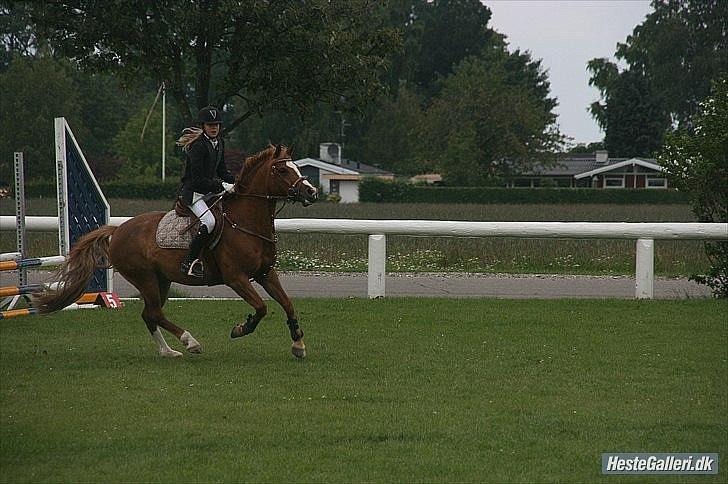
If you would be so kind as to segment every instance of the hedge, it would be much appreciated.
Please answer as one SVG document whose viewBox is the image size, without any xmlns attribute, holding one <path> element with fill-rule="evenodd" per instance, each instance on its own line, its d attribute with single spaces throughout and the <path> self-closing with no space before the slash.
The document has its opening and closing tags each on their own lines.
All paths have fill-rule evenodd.
<svg viewBox="0 0 728 484">
<path fill-rule="evenodd" d="M 176 197 L 179 183 L 178 180 L 162 183 L 161 181 L 143 182 L 134 181 L 130 182 L 117 181 L 100 183 L 100 186 L 106 198 L 154 199 L 167 199 L 171 200 Z M 48 197 L 57 197 L 56 184 L 47 182 L 28 182 L 25 187 L 25 193 L 27 198 Z"/>
<path fill-rule="evenodd" d="M 611 204 L 637 204 L 641 203 L 658 204 L 688 204 L 688 198 L 684 193 L 673 190 L 641 189 L 612 189 L 574 188 L 505 188 L 483 187 L 443 187 L 421 186 L 372 178 L 368 178 L 359 183 L 359 197 L 361 202 L 419 203 L 465 203 L 488 204 L 575 204 L 588 203 Z"/>
<path fill-rule="evenodd" d="M 360 202 L 427 203 L 529 204 L 563 204 L 576 203 L 631 204 L 645 203 L 654 204 L 682 204 L 689 202 L 684 193 L 671 190 L 625 189 L 557 188 L 504 188 L 482 187 L 441 187 L 419 186 L 401 182 L 393 182 L 372 178 L 365 178 L 359 185 Z M 156 199 L 175 199 L 179 182 L 175 180 L 170 182 L 127 182 L 117 181 L 101 183 L 101 188 L 107 198 Z M 56 197 L 55 183 L 39 182 L 29 182 L 25 186 L 26 197 Z"/>
</svg>

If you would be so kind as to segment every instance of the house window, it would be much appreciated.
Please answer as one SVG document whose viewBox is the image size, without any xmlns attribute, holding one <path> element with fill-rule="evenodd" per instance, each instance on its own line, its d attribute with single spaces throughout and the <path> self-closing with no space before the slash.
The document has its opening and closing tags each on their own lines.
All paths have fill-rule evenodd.
<svg viewBox="0 0 728 484">
<path fill-rule="evenodd" d="M 340 181 L 338 180 L 330 180 L 330 193 L 333 194 L 339 194 L 340 192 Z"/>
<path fill-rule="evenodd" d="M 625 184 L 624 176 L 606 176 L 604 182 L 605 188 L 624 188 Z"/>
<path fill-rule="evenodd" d="M 667 188 L 667 180 L 664 178 L 647 178 L 646 183 L 646 187 L 649 188 L 655 188 L 662 189 Z"/>
</svg>

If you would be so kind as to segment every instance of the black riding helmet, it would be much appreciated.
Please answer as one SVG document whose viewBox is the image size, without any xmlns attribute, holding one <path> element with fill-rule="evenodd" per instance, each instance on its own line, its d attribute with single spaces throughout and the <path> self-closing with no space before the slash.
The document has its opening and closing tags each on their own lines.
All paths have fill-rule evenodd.
<svg viewBox="0 0 728 484">
<path fill-rule="evenodd" d="M 222 111 L 214 106 L 210 105 L 205 107 L 199 111 L 198 116 L 198 122 L 201 124 L 222 124 Z"/>
</svg>

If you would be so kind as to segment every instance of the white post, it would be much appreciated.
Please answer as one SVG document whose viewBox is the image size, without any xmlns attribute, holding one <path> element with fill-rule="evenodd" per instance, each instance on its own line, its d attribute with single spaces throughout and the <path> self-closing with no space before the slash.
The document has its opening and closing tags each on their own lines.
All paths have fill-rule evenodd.
<svg viewBox="0 0 728 484">
<path fill-rule="evenodd" d="M 376 298 L 385 296 L 386 258 L 386 239 L 385 235 L 369 235 L 368 240 L 368 298 Z"/>
<path fill-rule="evenodd" d="M 652 300 L 654 292 L 654 239 L 638 239 L 636 247 L 636 287 L 635 298 L 640 299 L 646 298 Z"/>
<path fill-rule="evenodd" d="M 165 167 L 166 157 L 165 150 L 166 152 L 165 139 L 166 117 L 166 90 L 164 82 L 162 84 L 162 129 L 161 142 L 162 140 L 161 178 L 164 183 L 165 179 Z"/>
</svg>

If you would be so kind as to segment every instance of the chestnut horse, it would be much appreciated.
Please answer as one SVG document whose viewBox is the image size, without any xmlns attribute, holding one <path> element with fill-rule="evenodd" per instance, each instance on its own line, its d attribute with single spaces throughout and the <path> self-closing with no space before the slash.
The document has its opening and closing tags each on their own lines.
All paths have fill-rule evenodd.
<svg viewBox="0 0 728 484">
<path fill-rule="evenodd" d="M 205 279 L 196 278 L 182 273 L 179 268 L 187 249 L 160 249 L 156 242 L 157 225 L 165 213 L 155 212 L 140 214 L 117 227 L 104 226 L 83 236 L 71 250 L 64 264 L 59 269 L 59 284 L 56 290 L 49 290 L 33 295 L 34 306 L 43 314 L 59 310 L 75 301 L 84 291 L 96 268 L 112 266 L 137 288 L 144 301 L 142 316 L 163 357 L 177 357 L 183 354 L 167 346 L 159 326 L 175 335 L 189 352 L 200 353 L 202 346 L 189 332 L 167 320 L 162 310 L 172 281 L 187 285 L 228 285 L 254 309 L 256 314 L 248 316 L 246 321 L 233 327 L 231 337 L 236 338 L 252 333 L 267 311 L 266 305 L 249 281 L 256 280 L 285 310 L 292 341 L 292 352 L 297 357 L 304 357 L 306 353 L 303 336 L 293 305 L 282 287 L 274 267 L 276 252 L 274 220 L 277 201 L 299 201 L 306 205 L 314 202 L 318 195 L 316 188 L 309 183 L 292 161 L 288 148 L 270 145 L 267 149 L 247 159 L 236 180 L 234 190 L 224 196 L 216 203 L 223 215 L 215 227 L 222 225 L 222 235 L 217 245 L 204 256 Z"/>
</svg>

